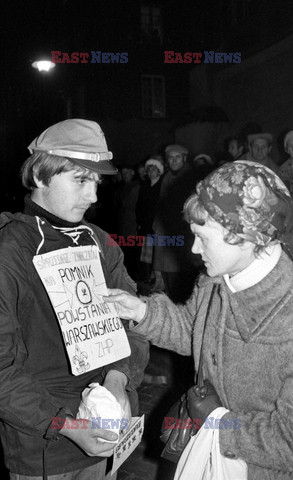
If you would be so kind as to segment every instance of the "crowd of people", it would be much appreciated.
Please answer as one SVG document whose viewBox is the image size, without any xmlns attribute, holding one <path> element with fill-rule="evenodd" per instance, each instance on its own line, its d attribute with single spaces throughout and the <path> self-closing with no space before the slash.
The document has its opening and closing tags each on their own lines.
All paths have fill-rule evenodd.
<svg viewBox="0 0 293 480">
<path fill-rule="evenodd" d="M 213 155 L 206 153 L 198 153 L 194 155 L 184 145 L 174 144 L 165 146 L 163 154 L 153 154 L 148 156 L 146 161 L 132 164 L 120 164 L 118 177 L 113 180 L 105 179 L 106 183 L 100 187 L 99 199 L 93 215 L 88 211 L 87 218 L 94 222 L 98 222 L 107 232 L 114 232 L 119 236 L 118 243 L 122 249 L 125 257 L 125 264 L 132 278 L 137 281 L 142 292 L 163 290 L 176 302 L 183 301 L 190 296 L 195 277 L 204 269 L 200 256 L 190 254 L 192 241 L 192 237 L 182 217 L 182 212 L 185 199 L 195 190 L 196 184 L 224 163 L 240 160 L 254 161 L 266 166 L 278 174 L 292 193 L 293 173 L 292 131 L 288 132 L 284 138 L 284 151 L 290 155 L 288 160 L 280 166 L 276 158 L 272 158 L 273 134 L 262 131 L 259 125 L 250 124 L 237 135 L 228 137 L 223 141 L 223 149 Z M 129 242 L 130 237 L 137 239 Z"/>
<path fill-rule="evenodd" d="M 139 410 L 137 391 L 149 360 L 149 343 L 194 360 L 194 384 L 197 379 L 200 357 L 206 387 L 203 395 L 193 388 L 188 391 L 188 413 L 197 425 L 215 412 L 228 421 L 237 420 L 239 428 L 220 429 L 215 435 L 221 457 L 242 468 L 242 480 L 277 480 L 293 478 L 293 337 L 292 318 L 293 296 L 293 205 L 292 201 L 293 169 L 293 130 L 284 137 L 284 148 L 290 157 L 281 167 L 271 158 L 273 135 L 261 131 L 248 133 L 244 139 L 238 136 L 225 139 L 226 154 L 214 157 L 204 152 L 193 156 L 184 145 L 167 144 L 163 155 L 153 154 L 137 165 L 122 164 L 118 170 L 113 164 L 103 132 L 96 122 L 73 118 L 51 126 L 28 144 L 30 155 L 23 165 L 21 172 L 23 186 L 28 190 L 22 213 L 2 213 L 0 217 L 0 432 L 5 461 L 11 480 L 102 480 L 117 477 L 106 469 L 119 434 L 91 425 L 92 418 L 79 418 L 81 399 L 85 389 L 103 386 L 123 412 L 124 428 Z M 216 477 L 196 477 L 199 461 L 197 436 L 193 436 L 182 455 L 174 478 L 179 480 Z M 211 473 L 213 460 L 207 447 L 206 474 Z M 142 280 L 150 286 L 145 297 L 137 286 Z M 99 404 L 100 409 L 107 403 L 104 397 Z"/>
</svg>

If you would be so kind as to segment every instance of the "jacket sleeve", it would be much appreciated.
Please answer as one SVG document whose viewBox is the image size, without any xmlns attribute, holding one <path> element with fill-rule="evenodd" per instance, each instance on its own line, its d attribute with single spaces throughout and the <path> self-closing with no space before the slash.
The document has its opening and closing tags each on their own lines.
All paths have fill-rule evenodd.
<svg viewBox="0 0 293 480">
<path fill-rule="evenodd" d="M 198 290 L 196 285 L 191 296 L 185 305 L 175 304 L 164 294 L 155 294 L 150 297 L 145 299 L 147 306 L 147 310 L 144 319 L 135 326 L 130 326 L 134 331 L 146 336 L 151 343 L 159 347 L 174 351 L 181 355 L 192 356 L 192 334 L 194 321 L 196 314 L 196 301 Z"/>
<path fill-rule="evenodd" d="M 53 417 L 61 417 L 72 413 L 65 408 L 60 409 L 60 405 L 49 392 L 38 380 L 36 376 L 31 375 L 23 369 L 24 362 L 29 356 L 23 340 L 19 318 L 20 313 L 24 307 L 25 300 L 23 291 L 26 284 L 26 274 L 20 247 L 16 246 L 12 240 L 5 243 L 1 242 L 0 255 L 0 382 L 0 419 L 18 430 L 28 435 L 44 436 L 51 422 Z"/>
</svg>

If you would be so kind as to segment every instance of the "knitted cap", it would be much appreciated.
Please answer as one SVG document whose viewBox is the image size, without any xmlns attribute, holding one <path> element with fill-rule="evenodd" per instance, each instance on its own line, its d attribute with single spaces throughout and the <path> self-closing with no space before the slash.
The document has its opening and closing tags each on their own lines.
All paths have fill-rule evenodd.
<svg viewBox="0 0 293 480">
<path fill-rule="evenodd" d="M 155 166 L 158 170 L 161 176 L 164 172 L 164 167 L 161 161 L 157 159 L 156 159 L 151 158 L 147 160 L 145 164 L 145 168 L 147 168 L 149 166 Z"/>
</svg>

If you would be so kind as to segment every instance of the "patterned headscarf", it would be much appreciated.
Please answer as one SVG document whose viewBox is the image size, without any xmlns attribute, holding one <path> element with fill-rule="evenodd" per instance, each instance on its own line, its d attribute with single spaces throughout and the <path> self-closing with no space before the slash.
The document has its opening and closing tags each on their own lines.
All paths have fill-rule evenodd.
<svg viewBox="0 0 293 480">
<path fill-rule="evenodd" d="M 282 181 L 273 171 L 262 165 L 251 161 L 240 160 L 225 164 L 210 174 L 198 184 L 197 189 L 199 200 L 212 218 L 236 235 L 257 245 L 266 246 L 274 239 L 278 239 L 284 245 L 292 243 L 293 211 L 293 203 L 288 190 Z"/>
</svg>

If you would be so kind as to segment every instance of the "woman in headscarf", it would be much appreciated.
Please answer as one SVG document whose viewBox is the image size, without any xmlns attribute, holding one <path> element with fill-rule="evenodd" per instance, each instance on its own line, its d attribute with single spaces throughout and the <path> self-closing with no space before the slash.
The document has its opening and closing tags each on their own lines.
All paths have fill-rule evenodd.
<svg viewBox="0 0 293 480">
<path fill-rule="evenodd" d="M 200 351 L 203 344 L 203 375 L 213 386 L 200 405 L 191 390 L 188 397 L 190 417 L 197 420 L 206 418 L 212 411 L 221 406 L 225 407 L 224 419 L 236 428 L 218 429 L 220 452 L 227 459 L 242 459 L 247 466 L 247 480 L 281 480 L 293 478 L 293 268 L 291 252 L 292 214 L 292 200 L 286 187 L 277 175 L 265 166 L 250 161 L 238 161 L 221 166 L 198 184 L 196 193 L 185 202 L 184 212 L 195 238 L 192 252 L 200 254 L 206 267 L 207 275 L 203 274 L 194 288 L 193 293 L 185 305 L 175 305 L 163 294 L 152 295 L 148 298 L 137 298 L 117 290 L 111 291 L 108 300 L 115 302 L 121 317 L 134 320 L 132 328 L 138 332 L 146 335 L 153 344 L 175 351 L 183 355 L 193 355 L 196 371 L 198 367 Z M 194 464 L 192 478 L 199 478 Z"/>
</svg>

